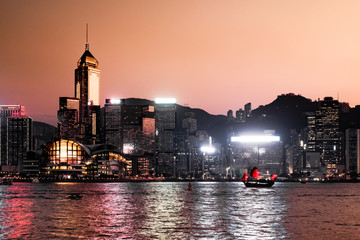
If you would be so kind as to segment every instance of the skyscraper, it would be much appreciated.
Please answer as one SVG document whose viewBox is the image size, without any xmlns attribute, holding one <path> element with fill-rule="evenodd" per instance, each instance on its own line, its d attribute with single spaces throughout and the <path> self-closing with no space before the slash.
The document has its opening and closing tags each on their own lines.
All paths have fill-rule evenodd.
<svg viewBox="0 0 360 240">
<path fill-rule="evenodd" d="M 155 118 L 155 127 L 156 149 L 156 173 L 161 174 L 166 177 L 171 177 L 175 175 L 175 166 L 174 143 L 174 132 L 176 125 L 176 99 L 156 99 Z"/>
<path fill-rule="evenodd" d="M 331 97 L 325 97 L 323 101 L 319 101 L 319 108 L 316 112 L 315 116 L 316 124 L 316 136 L 315 140 L 316 146 L 316 151 L 320 152 L 321 159 L 322 165 L 330 169 L 338 168 L 337 165 L 341 163 L 341 148 L 340 141 L 339 118 L 339 102 Z"/>
<path fill-rule="evenodd" d="M 79 116 L 79 99 L 76 98 L 60 97 L 59 101 L 58 120 L 61 129 L 60 130 L 60 134 L 61 138 L 64 138 L 70 140 L 76 140 L 77 134 L 78 134 L 77 129 L 77 124 Z"/>
<path fill-rule="evenodd" d="M 8 153 L 6 166 L 3 166 L 2 169 L 4 171 L 18 172 L 22 170 L 18 166 L 22 166 L 22 162 L 26 155 L 28 151 L 32 149 L 33 145 L 33 125 L 32 118 L 23 116 L 14 116 L 9 118 L 8 117 L 8 122 L 7 126 L 8 130 L 7 145 Z"/>
<path fill-rule="evenodd" d="M 32 148 L 33 144 L 32 119 L 26 116 L 25 111 L 25 107 L 21 105 L 2 105 L 0 108 L 0 118 L 1 126 L 0 131 L 1 155 L 1 171 L 10 171 L 14 172 L 19 171 L 19 165 L 22 161 L 28 151 Z"/>
<path fill-rule="evenodd" d="M 58 114 L 59 121 L 62 125 L 61 134 L 64 138 L 66 136 L 70 139 L 74 138 L 74 133 L 66 133 L 68 130 L 76 132 L 75 136 L 75 140 L 85 144 L 96 144 L 100 142 L 100 71 L 98 62 L 89 50 L 88 37 L 87 28 L 86 31 L 86 36 L 85 51 L 77 63 L 77 67 L 75 70 L 75 98 L 60 98 L 60 108 Z"/>
<path fill-rule="evenodd" d="M 0 105 L 0 164 L 3 165 L 7 165 L 8 157 L 7 159 L 8 153 L 7 144 L 8 138 L 7 140 L 8 132 L 8 127 L 7 122 L 8 124 L 8 118 L 13 117 L 20 117 L 25 116 L 25 107 L 21 105 Z"/>
<path fill-rule="evenodd" d="M 106 102 L 104 108 L 104 136 L 105 142 L 106 144 L 110 144 L 116 146 L 120 149 L 122 149 L 122 140 L 121 113 L 121 100 L 119 99 L 106 99 Z"/>
<path fill-rule="evenodd" d="M 153 163 L 155 135 L 155 125 L 154 108 L 153 103 L 146 101 L 130 99 L 121 99 L 121 129 L 122 151 L 125 156 L 132 160 L 132 171 L 133 175 L 151 175 L 153 172 Z"/>
</svg>

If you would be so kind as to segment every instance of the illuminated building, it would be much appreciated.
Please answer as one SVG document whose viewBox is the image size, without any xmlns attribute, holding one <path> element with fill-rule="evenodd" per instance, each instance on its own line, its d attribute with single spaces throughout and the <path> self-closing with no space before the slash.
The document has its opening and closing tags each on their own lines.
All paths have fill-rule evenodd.
<svg viewBox="0 0 360 240">
<path fill-rule="evenodd" d="M 284 168 L 284 164 L 282 156 L 283 154 L 283 144 L 280 140 L 280 137 L 274 135 L 275 131 L 271 130 L 265 130 L 263 134 L 245 135 L 231 137 L 231 141 L 230 146 L 232 150 L 231 158 L 229 164 L 229 170 L 231 175 L 240 177 L 240 172 L 243 172 L 255 166 L 259 168 L 265 174 L 279 174 L 283 172 Z"/>
<path fill-rule="evenodd" d="M 315 114 L 313 113 L 306 113 L 307 117 L 307 126 L 306 133 L 307 131 L 307 136 L 306 143 L 307 141 L 306 149 L 308 152 L 312 152 L 316 151 L 316 121 Z"/>
<path fill-rule="evenodd" d="M 84 123 L 88 123 L 89 119 L 89 106 L 96 105 L 100 105 L 100 71 L 98 62 L 89 50 L 89 45 L 87 40 L 85 46 L 85 51 L 79 60 L 77 64 L 77 68 L 75 71 L 75 98 L 79 99 L 79 122 Z"/>
<path fill-rule="evenodd" d="M 8 148 L 7 161 L 6 166 L 2 165 L 2 171 L 15 172 L 19 172 L 19 168 L 22 164 L 23 159 L 26 157 L 27 152 L 33 148 L 33 127 L 32 118 L 23 116 L 21 117 L 17 117 L 13 116 L 13 117 L 8 118 L 7 129 L 7 150 Z"/>
<path fill-rule="evenodd" d="M 100 143 L 100 71 L 98 62 L 89 50 L 88 40 L 86 39 L 85 51 L 78 61 L 77 65 L 77 69 L 75 69 L 75 98 L 60 98 L 60 108 L 58 112 L 58 118 L 60 125 L 61 136 L 78 141 L 84 144 L 96 144 Z M 86 33 L 86 37 L 87 39 L 87 31 Z"/>
<path fill-rule="evenodd" d="M 78 128 L 77 127 L 78 118 L 79 114 L 79 99 L 76 98 L 60 97 L 59 101 L 58 120 L 61 129 L 60 130 L 60 136 L 63 138 L 71 140 L 76 140 L 77 132 Z"/>
<path fill-rule="evenodd" d="M 155 131 L 155 126 L 154 107 L 150 101 L 130 99 L 121 99 L 121 132 L 122 152 L 124 155 L 132 160 L 132 175 L 152 175 L 154 172 L 154 153 Z"/>
<path fill-rule="evenodd" d="M 174 144 L 174 130 L 176 126 L 176 99 L 155 99 L 156 106 L 155 111 L 155 123 L 156 145 L 156 173 L 162 175 L 166 177 L 174 177 L 175 173 L 175 167 Z"/>
<path fill-rule="evenodd" d="M 195 135 L 197 130 L 197 121 L 195 117 L 195 113 L 191 112 L 187 112 L 186 114 L 185 112 L 185 117 L 182 122 L 182 127 L 187 130 L 188 135 Z"/>
<path fill-rule="evenodd" d="M 20 117 L 25 116 L 25 107 L 21 105 L 0 105 L 0 161 L 1 165 L 7 165 L 8 163 L 8 149 L 7 145 L 8 139 L 8 127 L 7 122 L 8 124 L 8 118 L 13 117 Z"/>
<path fill-rule="evenodd" d="M 121 120 L 121 100 L 106 99 L 106 102 L 104 108 L 104 133 L 105 143 L 110 144 L 116 146 L 120 149 L 122 149 Z"/>
<path fill-rule="evenodd" d="M 316 151 L 320 152 L 321 160 L 322 165 L 327 167 L 329 169 L 337 169 L 339 164 L 341 164 L 341 148 L 340 141 L 339 118 L 339 102 L 331 97 L 325 97 L 323 101 L 319 101 L 319 109 L 315 112 L 316 130 L 315 145 Z"/>
<path fill-rule="evenodd" d="M 127 158 L 123 157 L 117 147 L 115 146 L 105 144 L 93 145 L 84 145 L 75 141 L 63 139 L 57 139 L 47 144 L 43 152 L 40 167 L 41 173 L 46 175 L 57 176 L 64 178 L 88 177 L 109 176 L 113 176 L 122 177 L 126 176 L 126 167 L 128 164 Z"/>
</svg>

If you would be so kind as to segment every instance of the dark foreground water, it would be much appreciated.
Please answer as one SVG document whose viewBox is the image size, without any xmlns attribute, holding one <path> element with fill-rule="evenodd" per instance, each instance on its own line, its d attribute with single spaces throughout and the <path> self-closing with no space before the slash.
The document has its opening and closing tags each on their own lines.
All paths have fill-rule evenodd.
<svg viewBox="0 0 360 240">
<path fill-rule="evenodd" d="M 343 183 L 339 184 L 309 183 L 305 184 L 295 183 L 276 183 L 274 187 L 269 189 L 255 189 L 245 188 L 242 182 L 192 182 L 193 191 L 187 191 L 187 182 L 149 182 L 144 183 L 15 183 L 10 186 L 0 186 L 0 239 L 144 239 L 360 239 L 360 184 Z M 66 199 L 70 193 L 81 193 L 83 197 L 79 200 Z"/>
</svg>

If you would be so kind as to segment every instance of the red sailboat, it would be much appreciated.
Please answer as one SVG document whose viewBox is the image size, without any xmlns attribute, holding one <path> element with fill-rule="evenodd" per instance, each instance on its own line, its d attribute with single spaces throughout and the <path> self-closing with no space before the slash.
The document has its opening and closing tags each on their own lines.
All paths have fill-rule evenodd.
<svg viewBox="0 0 360 240">
<path fill-rule="evenodd" d="M 246 187 L 268 188 L 272 187 L 274 185 L 274 181 L 277 177 L 274 173 L 271 177 L 271 179 L 266 179 L 260 178 L 260 175 L 258 170 L 255 166 L 254 168 L 252 168 L 250 173 L 250 177 L 248 176 L 246 170 L 245 172 L 242 179 Z"/>
</svg>

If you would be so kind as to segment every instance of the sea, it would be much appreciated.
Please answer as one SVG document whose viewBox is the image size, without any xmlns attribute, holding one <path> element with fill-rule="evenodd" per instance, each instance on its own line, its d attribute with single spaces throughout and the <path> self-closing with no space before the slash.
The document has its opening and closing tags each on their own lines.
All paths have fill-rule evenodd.
<svg viewBox="0 0 360 240">
<path fill-rule="evenodd" d="M 272 188 L 246 188 L 242 182 L 192 182 L 192 191 L 187 190 L 188 182 L 124 182 L 102 183 L 36 183 L 14 182 L 13 185 L 0 185 L 0 239 L 232 239 L 360 239 L 360 183 L 300 183 L 276 182 Z M 69 199 L 70 194 L 80 194 L 80 199 Z"/>
</svg>

